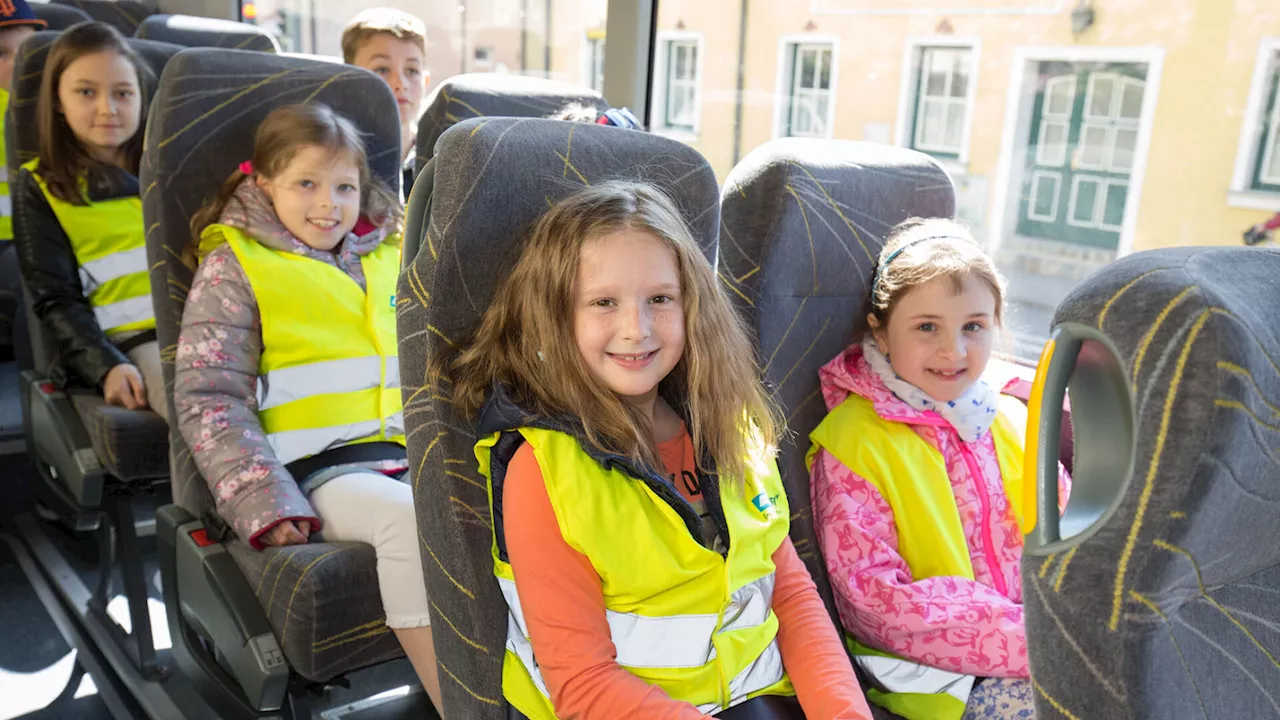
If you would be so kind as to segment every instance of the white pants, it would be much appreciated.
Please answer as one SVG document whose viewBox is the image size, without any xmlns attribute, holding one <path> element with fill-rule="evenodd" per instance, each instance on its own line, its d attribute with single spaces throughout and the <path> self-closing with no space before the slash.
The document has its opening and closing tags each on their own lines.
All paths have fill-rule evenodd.
<svg viewBox="0 0 1280 720">
<path fill-rule="evenodd" d="M 310 493 L 309 500 L 323 524 L 323 539 L 328 542 L 366 542 L 374 547 L 377 560 L 377 573 L 387 626 L 393 629 L 424 627 L 430 623 L 412 493 L 409 485 L 393 478 L 371 472 L 357 472 L 339 476 L 325 482 Z"/>
<path fill-rule="evenodd" d="M 158 341 L 150 341 L 142 344 L 128 351 L 127 356 L 132 364 L 138 368 L 143 380 L 147 400 L 150 408 L 168 422 L 168 407 Z"/>
</svg>

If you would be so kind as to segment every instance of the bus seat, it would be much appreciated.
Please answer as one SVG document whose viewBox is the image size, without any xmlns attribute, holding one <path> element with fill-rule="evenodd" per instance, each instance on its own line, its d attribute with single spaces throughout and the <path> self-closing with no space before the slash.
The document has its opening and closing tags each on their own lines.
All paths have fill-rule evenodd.
<svg viewBox="0 0 1280 720">
<path fill-rule="evenodd" d="M 144 18 L 154 13 L 148 6 L 136 0 L 51 0 L 56 4 L 75 7 L 87 15 L 90 19 L 112 25 L 126 37 L 132 36 Z"/>
<path fill-rule="evenodd" d="M 280 48 L 274 36 L 260 27 L 246 23 L 181 14 L 156 14 L 143 19 L 135 33 L 135 37 L 163 41 L 189 47 L 205 46 L 258 51 L 273 53 L 279 52 Z"/>
<path fill-rule="evenodd" d="M 34 365 L 22 373 L 23 414 L 30 455 L 41 479 L 42 500 L 68 524 L 83 530 L 96 526 L 96 512 L 107 486 L 168 478 L 166 423 L 155 413 L 107 406 L 96 390 L 61 387 L 49 380 L 66 374 L 55 366 L 54 341 L 24 301 L 28 336 L 14 341 L 30 343 L 26 352 Z M 42 71 L 52 42 L 61 34 L 57 31 L 40 31 L 24 41 L 19 52 L 7 120 L 5 124 L 8 170 L 11 177 L 17 177 L 19 165 L 38 156 L 39 146 L 36 109 Z M 168 59 L 181 49 L 175 45 L 143 40 L 128 40 L 157 77 Z M 14 231 L 22 231 L 20 222 Z"/>
<path fill-rule="evenodd" d="M 430 98 L 418 125 L 416 142 L 415 177 L 422 176 L 434 153 L 437 141 L 445 131 L 462 120 L 479 117 L 549 117 L 570 104 L 581 104 L 601 111 L 609 107 L 599 93 L 587 87 L 535 77 L 489 73 L 472 73 L 451 77 L 440 84 Z M 403 259 L 407 268 L 419 250 L 418 240 L 423 236 L 416 220 L 428 216 L 432 185 L 432 174 L 426 172 L 421 189 L 416 180 L 414 184 L 421 210 L 407 218 Z M 408 202 L 414 202 L 412 194 Z"/>
<path fill-rule="evenodd" d="M 52 31 L 64 30 L 76 24 L 91 21 L 90 17 L 81 10 L 70 5 L 57 4 L 48 2 L 32 2 L 30 6 L 35 16 L 47 22 L 47 30 Z"/>
<path fill-rule="evenodd" d="M 171 431 L 173 504 L 160 510 L 157 526 L 164 589 L 177 664 L 215 707 L 248 707 L 263 711 L 280 708 L 291 668 L 297 677 L 320 684 L 351 671 L 402 656 L 400 646 L 385 625 L 372 546 L 361 543 L 315 543 L 256 551 L 232 534 L 219 542 L 221 523 L 212 515 L 213 500 L 185 442 L 176 429 Z M 166 384 L 174 383 L 174 357 L 186 295 L 194 274 L 179 259 L 190 238 L 189 220 L 252 151 L 252 136 L 269 110 L 291 103 L 320 102 L 349 117 L 364 132 L 375 177 L 394 184 L 399 168 L 399 130 L 394 97 L 380 78 L 360 68 L 237 50 L 196 48 L 182 51 L 165 70 L 152 109 L 141 175 L 143 188 L 164 187 L 143 197 L 148 229 L 147 246 Z"/>
<path fill-rule="evenodd" d="M 761 365 L 783 408 L 791 435 L 783 441 L 778 461 L 792 510 L 791 536 L 799 554 L 808 567 L 836 626 L 840 627 L 827 572 L 813 524 L 809 476 L 805 463 L 810 433 L 826 414 L 817 370 L 845 349 L 852 340 L 855 322 L 870 292 L 871 276 L 887 230 L 910 216 L 952 217 L 955 207 L 954 190 L 948 177 L 930 157 L 914 151 L 871 143 L 791 138 L 772 141 L 749 153 L 727 176 L 721 199 L 720 277 L 758 339 Z M 877 718 L 896 717 L 874 707 Z"/>
<path fill-rule="evenodd" d="M 1280 336 L 1275 319 L 1280 306 L 1275 290 L 1280 250 L 1190 247 L 1136 253 L 1108 265 L 1075 288 L 1059 305 L 1040 372 L 1043 382 L 1034 459 L 1038 521 L 1028 536 L 1022 572 L 1030 663 L 1037 687 L 1037 717 L 1141 720 L 1196 716 L 1214 719 L 1274 717 L 1280 705 L 1280 633 L 1280 544 L 1276 534 L 1280 505 L 1280 466 L 1275 448 L 1280 420 Z M 1044 509 L 1058 505 L 1052 462 L 1057 454 L 1055 425 L 1066 388 L 1070 393 L 1076 448 L 1073 488 L 1062 518 Z"/>
<path fill-rule="evenodd" d="M 399 340 L 408 445 L 423 552 L 424 570 L 432 606 L 435 650 L 443 669 L 441 679 L 446 717 L 499 720 L 507 717 L 501 689 L 501 659 L 504 651 L 508 612 L 492 573 L 491 520 L 484 480 L 476 473 L 473 420 L 462 416 L 447 399 L 448 391 L 427 379 L 427 357 L 446 345 L 461 340 L 478 321 L 513 262 L 529 225 L 553 203 L 589 183 L 618 178 L 651 181 L 673 196 L 708 256 L 714 258 L 719 211 L 717 183 L 712 169 L 697 151 L 676 141 L 643 133 L 619 132 L 614 128 L 537 119 L 496 118 L 466 120 L 440 137 L 430 215 L 421 224 L 431 235 L 412 265 L 401 275 L 397 300 Z"/>
</svg>

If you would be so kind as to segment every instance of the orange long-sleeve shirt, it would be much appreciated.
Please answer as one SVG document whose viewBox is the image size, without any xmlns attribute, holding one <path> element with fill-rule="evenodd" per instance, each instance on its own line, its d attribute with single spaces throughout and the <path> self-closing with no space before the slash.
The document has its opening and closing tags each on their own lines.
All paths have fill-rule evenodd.
<svg viewBox="0 0 1280 720">
<path fill-rule="evenodd" d="M 518 449 L 508 467 L 504 490 L 504 530 L 517 588 L 537 662 L 560 720 L 593 720 L 597 718 L 643 717 L 658 720 L 698 720 L 706 717 L 691 704 L 670 698 L 663 690 L 635 676 L 618 665 L 606 617 L 601 581 L 588 558 L 570 547 L 563 539 L 533 449 L 527 444 Z M 772 607 L 779 620 L 778 642 L 782 658 L 807 719 L 869 720 L 872 716 L 841 642 L 804 564 L 788 538 L 772 555 L 777 573 Z M 661 457 L 678 490 L 698 509 L 705 507 L 697 484 L 692 442 L 685 432 L 660 446 Z"/>
</svg>

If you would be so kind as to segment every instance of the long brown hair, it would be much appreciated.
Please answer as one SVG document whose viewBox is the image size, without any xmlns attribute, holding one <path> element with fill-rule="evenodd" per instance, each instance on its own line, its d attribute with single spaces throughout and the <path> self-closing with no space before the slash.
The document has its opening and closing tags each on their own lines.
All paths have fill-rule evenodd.
<svg viewBox="0 0 1280 720">
<path fill-rule="evenodd" d="M 272 110 L 256 128 L 251 162 L 253 173 L 271 179 L 283 172 L 301 149 L 308 147 L 322 147 L 335 155 L 349 157 L 358 169 L 361 195 L 361 215 L 379 225 L 393 224 L 398 227 L 403 215 L 398 199 L 386 185 L 371 175 L 366 148 L 359 131 L 349 119 L 325 105 L 313 103 L 283 106 Z M 203 230 L 218 221 L 240 185 L 248 175 L 238 168 L 225 181 L 216 196 L 192 216 L 190 228 L 193 237 L 182 257 L 189 265 L 194 265 Z"/>
<path fill-rule="evenodd" d="M 651 233 L 674 252 L 680 280 L 686 337 L 683 358 L 660 384 L 660 395 L 686 419 L 699 458 L 711 457 L 727 480 L 742 479 L 762 456 L 758 450 L 775 448 L 782 423 L 776 406 L 764 392 L 747 330 L 717 282 L 715 274 L 671 200 L 654 187 L 638 183 L 608 182 L 583 190 L 556 204 L 536 222 L 512 272 L 501 286 L 472 339 L 459 354 L 431 359 L 435 370 L 453 378 L 455 404 L 473 418 L 496 382 L 504 384 L 520 408 L 543 418 L 570 415 L 580 419 L 588 442 L 603 450 L 617 452 L 655 468 L 662 468 L 648 419 L 592 376 L 578 349 L 574 333 L 574 302 L 581 251 L 588 242 L 625 230 Z"/>
<path fill-rule="evenodd" d="M 1003 313 L 1005 306 L 1005 283 L 991 258 L 963 225 L 949 218 L 908 218 L 890 230 L 880 254 L 872 281 L 872 293 L 858 320 L 857 340 L 861 340 L 871 329 L 867 316 L 875 317 L 879 327 L 887 327 L 890 316 L 900 300 L 912 289 L 938 278 L 948 278 L 956 292 L 962 291 L 966 278 L 977 278 L 989 288 L 995 300 L 995 320 L 998 327 L 1003 326 Z"/>
<path fill-rule="evenodd" d="M 136 175 L 142 153 L 144 132 L 154 77 L 150 69 L 116 29 L 101 22 L 89 22 L 77 25 L 63 32 L 52 44 L 43 74 L 37 108 L 37 120 L 40 138 L 40 175 L 56 198 L 75 205 L 87 205 L 80 188 L 82 178 L 93 184 L 106 169 L 105 165 L 89 155 L 75 136 L 61 110 L 58 91 L 62 76 L 70 65 L 83 56 L 111 51 L 129 60 L 136 71 L 140 96 L 139 126 L 136 132 L 122 147 L 126 170 Z"/>
</svg>

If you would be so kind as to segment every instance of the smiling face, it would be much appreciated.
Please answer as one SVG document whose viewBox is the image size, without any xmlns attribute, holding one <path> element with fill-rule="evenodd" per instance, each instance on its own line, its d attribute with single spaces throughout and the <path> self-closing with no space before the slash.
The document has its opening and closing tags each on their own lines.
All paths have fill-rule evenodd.
<svg viewBox="0 0 1280 720">
<path fill-rule="evenodd" d="M 965 275 L 958 290 L 954 279 L 945 276 L 937 277 L 906 292 L 894 306 L 886 326 L 880 326 L 874 316 L 869 317 L 875 339 L 880 350 L 888 355 L 895 373 L 939 402 L 949 402 L 958 398 L 982 376 L 992 351 L 996 333 L 996 297 L 989 286 L 976 276 Z"/>
<path fill-rule="evenodd" d="M 677 365 L 684 353 L 685 331 L 679 272 L 674 251 L 662 240 L 645 231 L 625 230 L 590 241 L 583 246 L 580 257 L 574 301 L 575 338 L 584 362 L 594 378 L 627 401 L 641 407 L 649 407 L 656 398 L 659 384 Z"/>
<path fill-rule="evenodd" d="M 137 71 L 130 59 L 111 50 L 83 55 L 69 64 L 58 81 L 58 108 L 78 141 L 90 156 L 101 162 L 113 163 L 117 161 L 121 147 L 137 133 L 141 117 L 141 96 Z"/>
<path fill-rule="evenodd" d="M 308 246 L 321 251 L 333 251 L 358 222 L 361 207 L 360 173 L 353 159 L 344 153 L 335 153 L 327 148 L 306 146 L 299 149 L 287 166 L 272 179 L 259 174 L 255 177 L 258 185 L 271 199 L 275 212 L 287 230 Z"/>
<path fill-rule="evenodd" d="M 371 36 L 359 49 L 353 59 L 352 64 L 374 72 L 390 86 L 397 101 L 401 126 L 417 121 L 429 75 L 424 69 L 425 61 L 421 47 L 412 40 L 399 38 L 387 32 L 380 32 Z"/>
</svg>

